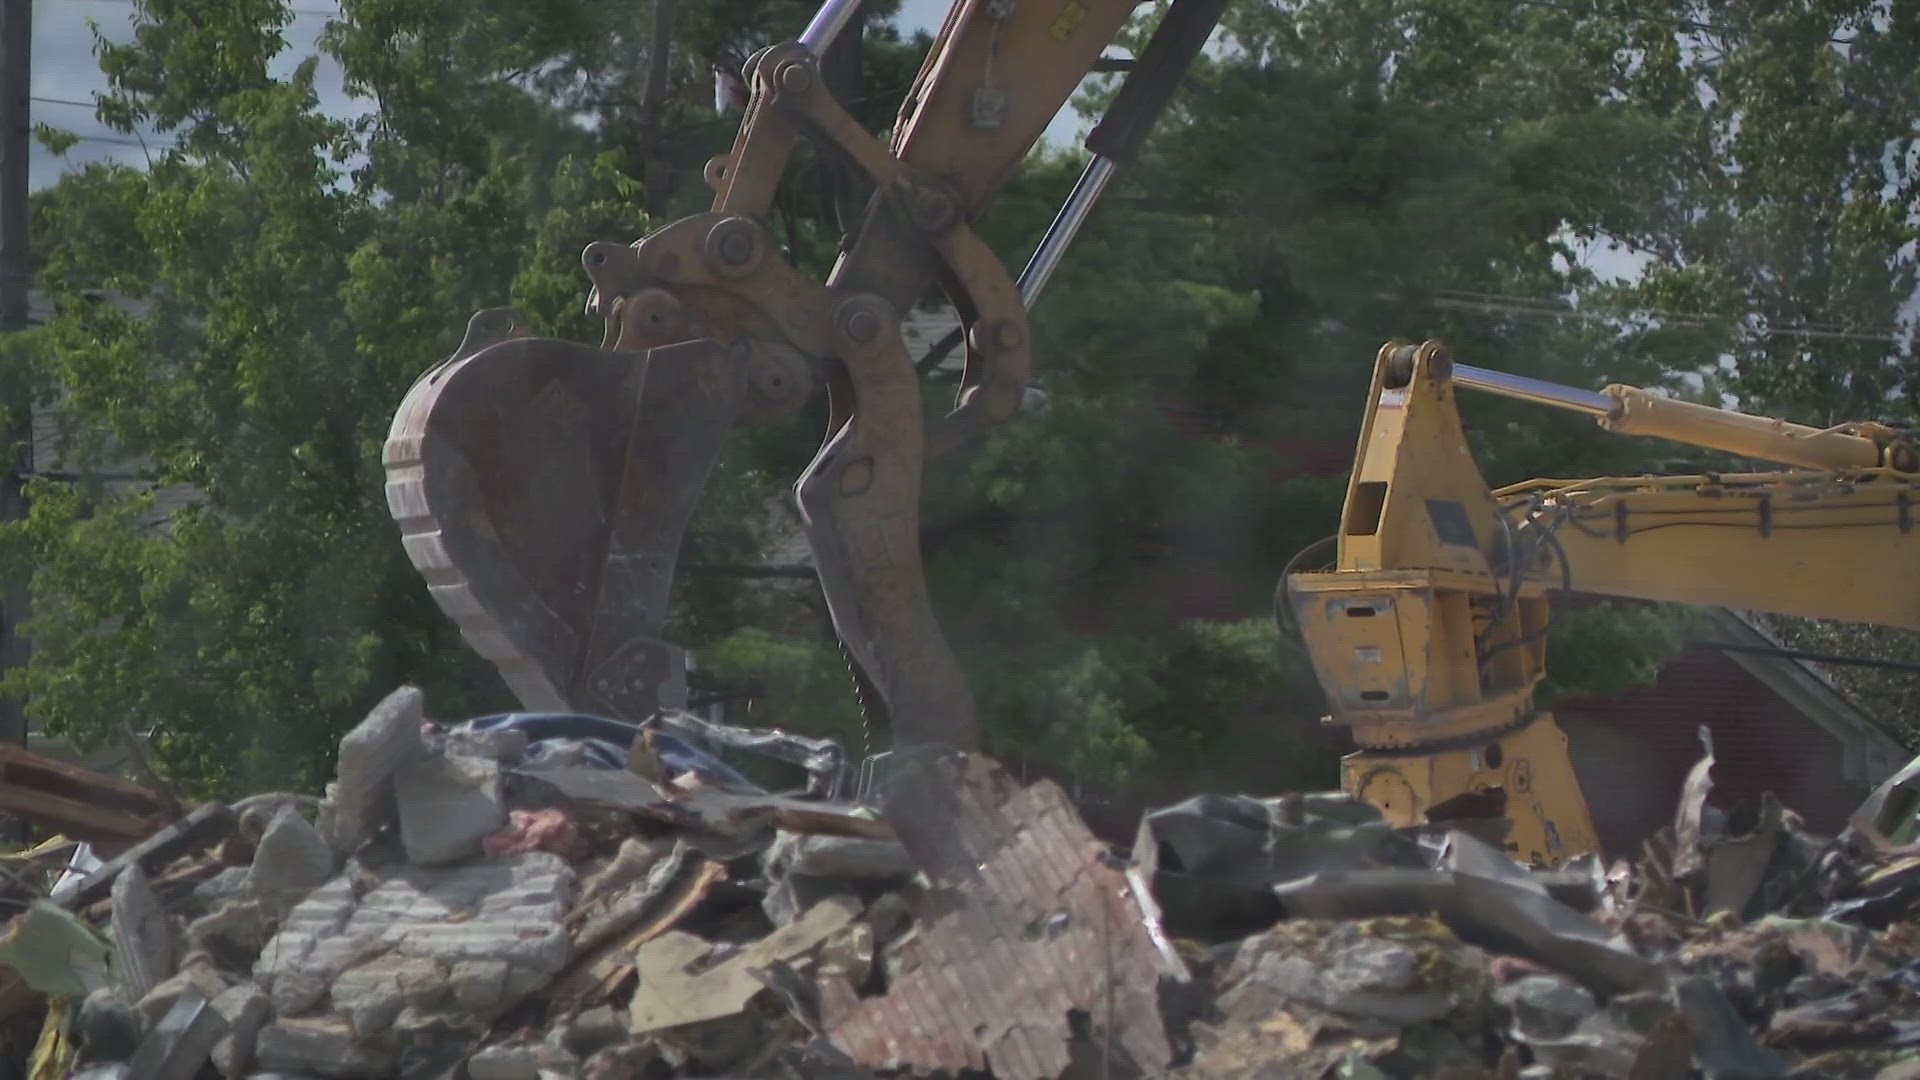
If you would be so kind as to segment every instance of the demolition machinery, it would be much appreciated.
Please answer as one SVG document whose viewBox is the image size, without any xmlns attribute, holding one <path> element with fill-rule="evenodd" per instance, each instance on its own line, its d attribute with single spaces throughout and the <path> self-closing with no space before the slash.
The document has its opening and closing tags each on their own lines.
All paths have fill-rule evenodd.
<svg viewBox="0 0 1920 1080">
<path fill-rule="evenodd" d="M 1378 354 L 1330 570 L 1283 574 L 1275 614 L 1302 636 L 1337 723 L 1347 726 L 1359 748 L 1343 761 L 1343 786 L 1399 825 L 1419 824 L 1428 809 L 1458 796 L 1499 787 L 1507 797 L 1510 851 L 1524 861 L 1552 864 L 1599 847 L 1563 732 L 1533 699 L 1546 670 L 1550 596 L 1554 591 L 1732 608 L 1920 630 L 1920 562 L 1912 534 L 1920 461 L 1910 432 L 1872 421 L 1817 428 L 1707 406 L 1617 384 L 1593 392 L 1454 363 L 1441 343 L 1389 343 Z M 1615 434 L 1656 437 L 1788 468 L 1770 472 L 1530 480 L 1491 491 L 1471 455 L 1454 398 L 1456 385 L 1586 414 Z"/>
<path fill-rule="evenodd" d="M 826 437 L 794 486 L 816 570 L 864 711 L 890 728 L 894 748 L 978 746 L 976 703 L 932 611 L 922 570 L 918 509 L 924 464 L 965 448 L 1019 411 L 1033 365 L 1027 312 L 1115 172 L 1130 161 L 1214 28 L 1225 0 L 1173 0 L 1086 143 L 1092 159 L 1024 271 L 1014 279 L 971 228 L 1030 148 L 1136 10 L 1135 0 L 958 0 L 947 14 L 885 145 L 860 126 L 822 82 L 821 57 L 855 11 L 856 0 L 827 0 L 798 39 L 760 50 L 743 69 L 751 97 L 732 147 L 706 165 L 712 207 L 634 241 L 587 244 L 588 311 L 605 323 L 599 345 L 530 336 L 509 309 L 477 312 L 457 350 L 413 384 L 396 414 L 384 452 L 389 507 L 434 598 L 529 710 L 590 712 L 636 723 L 687 704 L 686 656 L 661 636 L 684 532 L 729 432 L 791 415 L 826 392 Z M 1437 342 L 1380 351 L 1331 568 L 1283 575 L 1276 613 L 1301 634 L 1334 713 L 1360 747 L 1343 762 L 1343 787 L 1405 825 L 1454 796 L 1496 787 L 1507 793 L 1515 855 L 1548 864 L 1598 846 L 1562 732 L 1533 699 L 1545 671 L 1550 592 L 1557 590 L 1744 608 L 1920 629 L 1910 535 L 1917 460 L 1908 433 L 1870 422 L 1819 429 L 1692 404 L 1628 387 L 1581 391 L 1454 364 Z M 1587 413 L 1616 433 L 1655 436 L 1788 466 L 1768 473 L 1532 481 L 1490 491 L 1470 456 L 1452 394 L 1457 384 Z M 766 230 L 768 211 L 800 141 L 861 174 L 872 191 L 823 283 L 790 266 Z M 937 288 L 964 328 L 965 366 L 952 410 L 928 417 L 901 318 Z"/>
<path fill-rule="evenodd" d="M 923 464 L 964 448 L 1021 407 L 1032 364 L 1027 311 L 1115 171 L 1129 161 L 1214 28 L 1225 0 L 1173 0 L 1127 73 L 1111 109 L 1086 138 L 1092 161 L 1017 281 L 971 228 L 1088 72 L 1112 65 L 1101 54 L 1136 11 L 1136 0 L 959 0 L 951 9 L 906 97 L 888 145 L 864 130 L 824 85 L 820 59 L 853 14 L 858 0 L 827 0 L 798 39 L 761 50 L 744 67 L 750 97 L 732 148 L 706 165 L 712 207 L 633 242 L 597 241 L 583 250 L 589 312 L 605 321 L 599 346 L 528 336 L 511 310 L 478 312 L 456 352 L 413 384 L 396 414 L 384 452 L 388 501 L 410 558 L 471 647 L 492 661 L 526 709 L 591 712 L 637 723 L 686 703 L 686 656 L 660 636 L 684 531 L 729 431 L 791 415 L 825 389 L 829 414 L 824 444 L 799 476 L 795 492 L 831 617 L 868 716 L 890 724 L 894 745 L 973 748 L 980 738 L 975 703 L 929 605 L 920 552 L 919 509 Z M 801 141 L 861 174 L 873 190 L 823 284 L 790 265 L 767 233 L 767 216 L 789 159 Z M 924 417 L 921 383 L 902 338 L 901 318 L 937 287 L 965 328 L 965 367 L 952 411 Z"/>
</svg>

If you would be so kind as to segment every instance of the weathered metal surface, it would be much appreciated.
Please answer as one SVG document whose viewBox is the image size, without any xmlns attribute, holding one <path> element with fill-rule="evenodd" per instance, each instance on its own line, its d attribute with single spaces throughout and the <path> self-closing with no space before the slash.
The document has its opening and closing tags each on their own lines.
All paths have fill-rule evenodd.
<svg viewBox="0 0 1920 1080">
<path fill-rule="evenodd" d="M 1867 846 L 1884 857 L 1920 855 L 1920 843 L 1913 840 L 1912 822 L 1920 810 L 1920 758 L 1916 758 L 1879 785 L 1859 807 L 1848 823 L 1849 831 Z"/>
<path fill-rule="evenodd" d="M 438 602 L 473 648 L 494 663 L 525 708 L 598 712 L 638 722 L 660 707 L 684 705 L 684 656 L 659 637 L 682 533 L 743 397 L 745 371 L 714 341 L 703 340 L 642 352 L 597 348 L 551 339 L 505 338 L 475 349 L 471 330 L 468 344 L 411 388 L 394 419 L 384 453 L 389 509 L 402 529 L 404 546 Z"/>
<path fill-rule="evenodd" d="M 755 729 L 715 723 L 690 712 L 664 711 L 656 719 L 660 726 L 705 749 L 721 748 L 739 750 L 794 764 L 806 770 L 817 788 L 829 794 L 839 794 L 850 779 L 846 753 L 838 743 L 829 739 L 813 738 L 780 729 Z"/>
<path fill-rule="evenodd" d="M 798 409 L 824 372 L 830 393 L 826 440 L 798 486 L 830 613 L 864 696 L 893 725 L 896 744 L 976 745 L 980 731 L 971 695 L 930 608 L 918 546 L 922 458 L 962 445 L 1019 409 L 1031 365 L 1031 340 L 1020 290 L 970 225 L 1135 8 L 1132 0 L 1087 0 L 1066 14 L 1015 4 L 948 21 L 908 97 L 891 147 L 874 138 L 827 90 L 816 57 L 798 42 L 757 53 L 749 74 L 753 95 L 731 151 L 708 164 L 714 212 L 674 222 L 633 245 L 595 242 L 582 255 L 593 286 L 588 310 L 607 321 L 602 351 L 557 341 L 499 340 L 513 331 L 510 312 L 481 312 L 460 350 L 408 392 L 387 442 L 389 506 L 437 600 L 530 709 L 601 711 L 628 718 L 680 704 L 682 656 L 657 637 L 682 531 L 718 446 L 733 422 Z M 761 227 L 793 149 L 806 138 L 857 168 L 878 190 L 824 287 L 791 268 Z M 946 289 L 970 331 L 967 361 L 953 411 L 935 425 L 925 422 L 919 377 L 900 340 L 900 316 L 934 284 Z M 668 388 L 656 377 L 666 357 L 727 343 L 724 362 L 710 353 L 683 366 L 707 374 Z M 990 100 L 991 126 L 970 122 Z M 742 413 L 741 382 L 753 390 Z"/>
<path fill-rule="evenodd" d="M 1186 974 L 1161 954 L 1122 868 L 1111 863 L 1057 785 L 1045 780 L 1023 790 L 996 765 L 982 758 L 939 758 L 908 765 L 894 775 L 884 813 L 932 886 L 912 901 L 920 928 L 916 939 L 903 947 L 899 972 L 885 995 L 861 1000 L 843 980 L 822 980 L 823 1018 L 832 1042 L 867 1068 L 987 1069 L 1003 1080 L 1034 1080 L 1061 1075 L 1074 1057 L 1074 1044 L 1090 1042 L 1125 1075 L 1162 1070 L 1173 1058 L 1160 1008 L 1160 980 Z"/>
</svg>

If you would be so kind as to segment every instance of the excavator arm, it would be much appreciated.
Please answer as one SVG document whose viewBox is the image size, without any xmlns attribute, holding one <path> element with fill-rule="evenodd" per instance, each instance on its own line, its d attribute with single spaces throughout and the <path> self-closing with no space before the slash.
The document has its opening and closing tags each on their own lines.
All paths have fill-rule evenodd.
<svg viewBox="0 0 1920 1080">
<path fill-rule="evenodd" d="M 1343 785 L 1399 823 L 1414 824 L 1432 805 L 1466 792 L 1502 787 L 1514 825 L 1509 844 L 1520 858 L 1550 863 L 1599 847 L 1560 730 L 1533 699 L 1546 670 L 1550 594 L 1559 591 L 1718 606 L 1920 629 L 1920 586 L 1912 507 L 1920 472 L 1913 444 L 1904 433 L 1873 422 L 1818 429 L 1667 398 L 1622 385 L 1592 393 L 1455 364 L 1438 342 L 1416 346 L 1393 343 L 1380 350 L 1331 570 L 1285 575 L 1279 600 L 1283 617 L 1298 627 L 1337 721 L 1349 727 L 1360 749 L 1343 762 Z M 1491 491 L 1472 459 L 1453 394 L 1460 385 L 1587 413 L 1612 432 L 1661 438 L 1795 467 L 1779 472 L 1528 481 Z"/>
<path fill-rule="evenodd" d="M 751 98 L 733 146 L 705 169 L 716 196 L 709 212 L 678 220 L 633 243 L 595 242 L 583 252 L 591 312 L 606 322 L 600 347 L 528 337 L 510 310 L 476 314 L 460 349 L 417 381 L 398 410 L 385 451 L 389 503 L 412 561 L 471 646 L 493 662 L 526 708 L 591 711 L 637 721 L 686 702 L 684 655 L 661 637 L 681 538 L 730 428 L 793 414 L 824 385 L 831 408 L 825 442 L 795 487 L 831 615 L 867 708 L 891 721 L 895 743 L 974 747 L 980 735 L 973 699 L 929 605 L 919 546 L 920 478 L 927 457 L 953 452 L 1018 410 L 1033 365 L 1026 310 L 1113 170 L 1128 160 L 1212 30 L 1225 0 L 1175 0 L 1124 83 L 1115 108 L 1087 140 L 1096 158 L 1019 283 L 970 228 L 1135 9 L 1136 0 L 957 0 L 912 85 L 889 145 L 864 130 L 825 88 L 818 61 L 859 0 L 828 0 L 798 39 L 760 51 L 745 66 Z M 826 281 L 815 281 L 780 259 L 765 222 L 788 159 L 803 139 L 858 167 L 875 191 Z M 954 409 L 930 422 L 900 330 L 902 317 L 936 285 L 952 301 L 966 330 L 966 365 Z"/>
</svg>

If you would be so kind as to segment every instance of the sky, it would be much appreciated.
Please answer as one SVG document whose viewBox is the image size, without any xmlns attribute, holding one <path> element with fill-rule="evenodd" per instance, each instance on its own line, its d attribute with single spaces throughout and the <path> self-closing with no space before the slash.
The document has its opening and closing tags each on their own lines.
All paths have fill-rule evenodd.
<svg viewBox="0 0 1920 1080">
<path fill-rule="evenodd" d="M 105 39 L 118 43 L 130 41 L 133 6 L 130 0 L 35 0 L 33 92 L 36 120 L 76 134 L 84 140 L 60 159 L 36 145 L 31 164 L 31 184 L 36 189 L 55 183 L 63 171 L 94 161 L 116 160 L 139 164 L 148 153 L 136 140 L 101 126 L 93 117 L 92 98 L 107 85 L 93 52 L 95 26 Z M 286 33 L 289 48 L 278 61 L 283 71 L 291 71 L 302 59 L 317 52 L 316 42 L 329 16 L 339 12 L 335 0 L 292 0 L 293 20 Z M 357 115 L 367 108 L 344 93 L 339 66 L 323 55 L 317 77 L 322 107 L 335 115 Z M 935 33 L 949 7 L 948 0 L 903 0 L 899 23 L 908 35 L 918 30 Z M 1085 122 L 1068 106 L 1048 130 L 1047 140 L 1066 144 L 1084 135 Z"/>
</svg>

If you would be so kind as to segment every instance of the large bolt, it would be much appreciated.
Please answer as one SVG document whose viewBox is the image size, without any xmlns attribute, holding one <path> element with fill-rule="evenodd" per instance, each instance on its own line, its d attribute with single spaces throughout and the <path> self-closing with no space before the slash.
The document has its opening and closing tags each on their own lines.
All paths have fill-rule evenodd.
<svg viewBox="0 0 1920 1080">
<path fill-rule="evenodd" d="M 800 408 L 811 395 L 814 383 L 809 363 L 800 353 L 782 344 L 763 343 L 735 363 L 745 363 L 749 370 L 749 387 L 748 412 L 756 418 L 771 417 Z"/>
<path fill-rule="evenodd" d="M 751 267 L 758 256 L 760 247 L 757 226 L 744 218 L 729 218 L 714 225 L 706 239 L 706 254 L 721 273 L 740 273 Z"/>
<path fill-rule="evenodd" d="M 871 345 L 879 336 L 885 324 L 889 308 L 882 299 L 871 294 L 858 294 L 844 301 L 836 311 L 835 322 L 839 334 L 855 346 Z"/>
<path fill-rule="evenodd" d="M 720 236 L 716 251 L 721 260 L 729 265 L 737 266 L 746 264 L 751 258 L 754 246 L 752 238 L 740 230 L 729 230 Z"/>
<path fill-rule="evenodd" d="M 805 93 L 813 86 L 813 74 L 808 63 L 797 60 L 785 63 L 777 71 L 777 82 L 782 91 L 797 94 Z"/>
<path fill-rule="evenodd" d="M 678 339 L 687 331 L 688 314 L 680 300 L 671 293 L 658 289 L 645 289 L 633 295 L 626 303 L 623 315 L 656 346 Z"/>
<path fill-rule="evenodd" d="M 1441 342 L 1431 340 L 1421 345 L 1419 349 L 1420 358 L 1426 366 L 1431 377 L 1438 381 L 1445 381 L 1451 378 L 1453 363 L 1450 353 Z"/>
<path fill-rule="evenodd" d="M 844 323 L 844 331 L 849 339 L 859 344 L 869 344 L 877 338 L 881 328 L 881 320 L 878 314 L 871 310 L 860 309 L 848 313 Z"/>
</svg>

